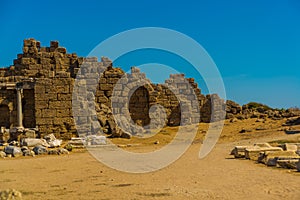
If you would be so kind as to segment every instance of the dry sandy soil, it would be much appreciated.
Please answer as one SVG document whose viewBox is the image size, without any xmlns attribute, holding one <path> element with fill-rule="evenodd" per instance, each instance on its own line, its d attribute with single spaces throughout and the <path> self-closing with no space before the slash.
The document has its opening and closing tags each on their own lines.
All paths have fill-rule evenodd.
<svg viewBox="0 0 300 200">
<path fill-rule="evenodd" d="M 276 140 L 283 140 L 300 141 L 300 135 L 286 135 L 281 129 L 284 121 L 277 121 L 255 122 L 255 118 L 233 123 L 226 122 L 220 140 L 213 150 L 206 158 L 199 160 L 198 155 L 206 124 L 200 124 L 199 132 L 194 142 L 182 157 L 167 167 L 158 171 L 144 174 L 130 174 L 111 169 L 102 164 L 90 155 L 87 151 L 79 152 L 64 156 L 40 156 L 32 158 L 9 158 L 0 160 L 0 189 L 14 188 L 22 192 L 24 199 L 98 199 L 102 200 L 109 199 L 228 199 L 300 199 L 300 173 L 294 171 L 267 167 L 249 160 L 233 159 L 229 155 L 230 150 L 237 144 L 252 144 L 258 142 L 268 142 Z M 124 148 L 129 151 L 149 151 L 160 148 L 173 138 L 176 128 L 167 127 L 158 134 L 148 139 L 134 139 L 130 140 L 120 139 L 114 139 L 113 142 L 119 144 L 137 144 Z M 243 128 L 254 130 L 243 134 L 238 132 Z M 257 128 L 267 128 L 267 130 L 254 131 Z M 153 143 L 159 140 L 159 144 Z"/>
</svg>

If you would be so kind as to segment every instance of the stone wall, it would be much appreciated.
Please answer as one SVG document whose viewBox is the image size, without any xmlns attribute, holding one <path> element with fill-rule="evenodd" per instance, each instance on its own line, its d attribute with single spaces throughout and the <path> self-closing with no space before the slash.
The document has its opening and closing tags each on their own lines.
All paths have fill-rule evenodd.
<svg viewBox="0 0 300 200">
<path fill-rule="evenodd" d="M 216 94 L 212 94 L 214 95 L 207 95 L 202 106 L 200 111 L 201 113 L 201 120 L 204 122 L 214 122 L 219 121 L 223 119 L 225 119 L 226 113 L 225 108 L 226 110 L 226 105 L 223 99 L 222 99 Z"/>
<path fill-rule="evenodd" d="M 122 69 L 113 67 L 111 60 L 102 57 L 100 62 L 95 58 L 85 58 L 79 57 L 74 53 L 68 53 L 64 47 L 60 47 L 58 42 L 50 41 L 50 47 L 42 47 L 39 42 L 33 39 L 24 40 L 23 54 L 18 54 L 12 66 L 0 70 L 0 84 L 7 84 L 27 81 L 32 82 L 35 86 L 23 90 L 23 123 L 25 127 L 38 127 L 41 134 L 54 133 L 56 137 L 70 138 L 76 134 L 76 125 L 85 123 L 84 130 L 98 129 L 96 122 L 100 121 L 101 129 L 107 133 L 115 133 L 117 128 L 112 114 L 123 114 L 132 119 L 137 125 L 144 126 L 151 124 L 155 126 L 165 117 L 166 122 L 170 126 L 180 125 L 182 116 L 186 123 L 196 123 L 200 121 L 209 122 L 211 113 L 213 113 L 213 121 L 221 119 L 222 114 L 218 111 L 224 107 L 224 102 L 216 96 L 204 96 L 192 78 L 185 78 L 183 74 L 170 75 L 169 79 L 163 84 L 152 84 L 138 68 L 133 67 L 128 75 Z M 8 128 L 14 126 L 16 118 L 16 90 L 0 87 L 0 111 L 5 113 L 0 118 L 0 125 Z M 128 101 L 116 101 L 112 98 L 113 94 L 118 97 L 128 99 Z M 80 84 L 79 91 L 75 91 L 77 95 L 73 95 L 74 84 Z M 201 117 L 186 111 L 201 111 Z M 164 107 L 165 115 L 162 110 L 154 106 L 158 104 Z M 72 107 L 78 109 L 74 116 Z M 96 113 L 92 113 L 91 108 L 96 108 Z"/>
<path fill-rule="evenodd" d="M 36 123 L 41 133 L 46 134 L 51 133 L 55 134 L 56 137 L 60 137 L 62 135 L 67 138 L 71 137 L 72 133 L 76 134 L 76 131 L 72 117 L 72 87 L 74 83 L 74 78 L 61 78 L 57 77 L 55 78 L 47 78 L 37 79 L 34 90 L 35 90 L 34 98 L 35 102 L 35 115 Z"/>
</svg>

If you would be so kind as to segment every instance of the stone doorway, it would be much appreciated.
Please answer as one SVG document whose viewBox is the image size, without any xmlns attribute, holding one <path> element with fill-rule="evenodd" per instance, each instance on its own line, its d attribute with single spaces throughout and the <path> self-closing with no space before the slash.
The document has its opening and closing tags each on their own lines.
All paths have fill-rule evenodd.
<svg viewBox="0 0 300 200">
<path fill-rule="evenodd" d="M 23 92 L 22 106 L 23 116 L 23 126 L 26 128 L 34 128 L 36 127 L 35 110 L 35 97 L 34 90 L 32 89 L 24 89 Z"/>
<path fill-rule="evenodd" d="M 143 86 L 142 86 L 135 90 L 130 99 L 129 104 L 129 111 L 132 119 L 135 123 L 139 125 L 144 126 L 148 125 L 150 123 L 149 110 L 149 93 L 147 89 Z"/>
</svg>

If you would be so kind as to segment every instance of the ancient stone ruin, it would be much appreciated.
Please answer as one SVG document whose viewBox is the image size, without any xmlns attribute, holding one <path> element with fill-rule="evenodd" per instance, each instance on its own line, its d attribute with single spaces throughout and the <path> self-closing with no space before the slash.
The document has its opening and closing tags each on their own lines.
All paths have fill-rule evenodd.
<svg viewBox="0 0 300 200">
<path fill-rule="evenodd" d="M 86 116 L 86 106 L 71 100 L 76 77 L 83 75 L 90 78 L 83 83 L 87 86 L 97 84 L 97 91 L 86 95 L 94 100 L 97 113 L 95 121 L 99 121 L 103 132 L 119 138 L 125 135 L 120 132 L 112 114 L 112 98 L 113 88 L 120 96 L 125 92 L 130 95 L 129 104 L 119 105 L 117 113 L 121 111 L 124 106 L 128 106 L 130 118 L 139 126 L 147 126 L 151 120 L 155 126 L 155 117 L 149 115 L 149 110 L 153 104 L 159 104 L 163 106 L 166 112 L 166 124 L 170 126 L 180 125 L 181 115 L 185 115 L 188 123 L 217 121 L 223 118 L 225 114 L 225 102 L 215 94 L 204 96 L 198 87 L 193 78 L 185 78 L 183 74 L 170 75 L 170 79 L 166 80 L 165 84 L 153 84 L 149 81 L 143 85 L 133 88 L 125 87 L 117 81 L 122 80 L 138 80 L 146 80 L 146 75 L 133 66 L 130 74 L 125 74 L 122 69 L 114 67 L 110 60 L 103 57 L 100 62 L 95 58 L 87 58 L 79 57 L 74 53 L 67 53 L 66 48 L 60 47 L 58 42 L 50 41 L 50 47 L 42 47 L 39 41 L 32 39 L 25 39 L 23 46 L 23 53 L 17 55 L 12 66 L 0 69 L 0 125 L 1 129 L 0 140 L 18 140 L 20 136 L 25 137 L 42 137 L 48 134 L 54 134 L 56 138 L 69 139 L 75 136 L 77 132 L 72 111 L 72 106 L 81 108 L 80 113 L 76 113 L 76 121 L 87 124 L 87 129 L 93 129 L 93 123 L 90 118 Z M 201 116 L 191 116 L 187 113 L 181 112 L 182 104 L 166 84 L 176 87 L 181 93 L 186 95 L 192 109 L 200 112 Z M 98 82 L 93 78 L 100 68 L 106 68 Z M 192 93 L 196 94 L 197 100 L 193 97 Z M 193 91 L 188 87 L 192 87 Z"/>
<path fill-rule="evenodd" d="M 229 155 L 234 155 L 234 158 L 239 158 L 239 159 L 243 158 L 258 162 L 270 167 L 277 167 L 287 169 L 297 169 L 297 171 L 300 171 L 300 143 L 286 143 L 276 146 L 272 146 L 268 143 L 255 143 L 257 144 L 246 146 L 235 146 Z"/>
</svg>

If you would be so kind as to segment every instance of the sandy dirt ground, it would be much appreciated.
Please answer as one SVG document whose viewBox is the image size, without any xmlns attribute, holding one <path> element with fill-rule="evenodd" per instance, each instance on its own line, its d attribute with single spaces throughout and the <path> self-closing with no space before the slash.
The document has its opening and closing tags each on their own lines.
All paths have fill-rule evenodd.
<svg viewBox="0 0 300 200">
<path fill-rule="evenodd" d="M 167 167 L 155 172 L 143 174 L 130 174 L 114 170 L 104 165 L 91 156 L 87 151 L 73 152 L 69 155 L 59 156 L 41 156 L 25 158 L 9 158 L 0 160 L 0 189 L 14 188 L 22 192 L 24 199 L 95 199 L 103 200 L 114 199 L 212 199 L 296 199 L 300 199 L 300 173 L 293 170 L 271 168 L 248 160 L 234 159 L 229 155 L 230 151 L 235 145 L 250 144 L 257 142 L 268 142 L 278 140 L 283 140 L 299 141 L 300 135 L 287 135 L 281 130 L 283 121 L 268 121 L 264 123 L 252 119 L 233 123 L 226 122 L 220 140 L 211 153 L 202 160 L 198 159 L 198 154 L 207 124 L 201 124 L 199 132 L 194 142 L 181 158 Z M 113 142 L 120 144 L 135 144 L 125 148 L 129 151 L 149 151 L 162 147 L 171 139 L 176 129 L 168 127 L 159 134 L 147 139 L 134 139 L 130 140 L 120 139 L 114 139 Z M 254 130 L 247 133 L 237 133 L 243 128 Z M 268 130 L 261 130 L 262 126 Z M 158 140 L 160 144 L 153 144 Z M 127 162 L 123 160 L 119 162 Z"/>
</svg>

